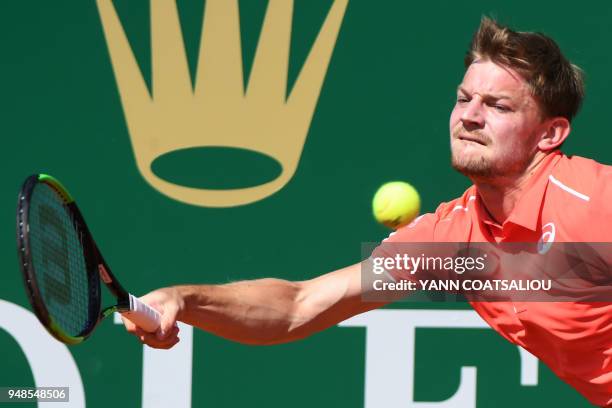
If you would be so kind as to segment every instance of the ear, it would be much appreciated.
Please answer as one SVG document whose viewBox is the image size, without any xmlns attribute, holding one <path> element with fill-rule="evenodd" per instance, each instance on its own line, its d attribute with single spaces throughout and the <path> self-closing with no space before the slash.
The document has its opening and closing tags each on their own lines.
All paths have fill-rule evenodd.
<svg viewBox="0 0 612 408">
<path fill-rule="evenodd" d="M 545 152 L 553 150 L 557 148 L 565 141 L 569 134 L 571 129 L 571 126 L 567 118 L 561 117 L 554 117 L 546 121 L 546 126 L 543 130 L 538 146 L 540 150 Z"/>
</svg>

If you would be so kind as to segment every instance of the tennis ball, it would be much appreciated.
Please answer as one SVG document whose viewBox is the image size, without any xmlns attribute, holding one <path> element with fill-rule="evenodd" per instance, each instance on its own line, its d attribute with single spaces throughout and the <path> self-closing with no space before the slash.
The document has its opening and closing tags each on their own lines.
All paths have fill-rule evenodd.
<svg viewBox="0 0 612 408">
<path fill-rule="evenodd" d="M 409 223 L 418 215 L 420 208 L 420 197 L 415 188 L 406 182 L 398 181 L 384 183 L 377 191 L 374 196 L 372 203 L 372 207 L 374 216 L 377 221 L 391 228 L 396 229 Z"/>
</svg>

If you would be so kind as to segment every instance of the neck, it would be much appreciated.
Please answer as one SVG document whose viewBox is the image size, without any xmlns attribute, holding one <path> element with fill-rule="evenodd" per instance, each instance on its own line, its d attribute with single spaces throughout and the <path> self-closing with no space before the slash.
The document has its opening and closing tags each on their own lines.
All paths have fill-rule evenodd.
<svg viewBox="0 0 612 408">
<path fill-rule="evenodd" d="M 486 179 L 471 178 L 478 190 L 483 205 L 485 209 L 494 220 L 501 225 L 507 219 L 525 190 L 531 177 L 541 166 L 547 154 L 539 151 L 523 173 Z"/>
</svg>

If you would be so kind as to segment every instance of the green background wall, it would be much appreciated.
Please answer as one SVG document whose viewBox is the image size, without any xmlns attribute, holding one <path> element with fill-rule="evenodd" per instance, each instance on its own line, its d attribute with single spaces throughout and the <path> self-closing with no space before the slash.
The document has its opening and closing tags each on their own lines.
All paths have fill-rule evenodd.
<svg viewBox="0 0 612 408">
<path fill-rule="evenodd" d="M 285 188 L 260 202 L 233 208 L 204 208 L 179 203 L 153 190 L 138 173 L 95 1 L 0 2 L 0 220 L 0 299 L 28 307 L 16 261 L 14 235 L 14 205 L 21 181 L 32 172 L 48 172 L 62 180 L 76 197 L 109 264 L 127 287 L 138 294 L 175 283 L 216 282 L 271 276 L 292 280 L 306 279 L 359 261 L 361 242 L 382 240 L 389 232 L 373 221 L 369 203 L 378 184 L 395 179 L 407 179 L 421 192 L 424 212 L 460 194 L 470 184 L 449 167 L 448 117 L 454 101 L 454 90 L 463 75 L 463 55 L 483 13 L 521 30 L 543 31 L 556 39 L 568 57 L 587 72 L 587 98 L 564 151 L 612 162 L 610 108 L 612 60 L 612 4 L 596 3 L 512 1 L 428 2 L 350 0 L 297 172 Z M 194 334 L 193 375 L 193 406 L 222 407 L 363 407 L 365 329 L 335 327 L 298 343 L 269 347 L 252 347 L 232 343 L 199 331 Z M 567 407 L 590 406 L 542 365 L 537 387 L 520 387 L 517 349 L 490 330 L 420 329 L 416 337 L 415 400 L 440 402 L 457 391 L 460 366 L 473 365 L 478 368 L 478 407 L 550 406 Z M 89 407 L 141 405 L 142 345 L 109 320 L 84 344 L 70 349 L 79 367 Z M 332 1 L 298 0 L 295 5 L 289 79 L 293 83 Z M 144 0 L 116 0 L 116 6 L 146 79 L 150 81 L 149 4 Z M 15 340 L 0 327 L 0 386 L 34 385 L 28 362 Z M 240 0 L 244 62 L 248 72 L 267 3 L 263 0 Z M 203 2 L 178 1 L 192 72 L 197 57 Z M 204 161 L 174 162 L 173 172 L 191 174 L 204 183 L 214 170 L 211 164 Z M 468 308 L 468 305 L 410 304 L 390 308 Z M 228 157 L 224 163 L 236 173 L 255 171 Z"/>
</svg>

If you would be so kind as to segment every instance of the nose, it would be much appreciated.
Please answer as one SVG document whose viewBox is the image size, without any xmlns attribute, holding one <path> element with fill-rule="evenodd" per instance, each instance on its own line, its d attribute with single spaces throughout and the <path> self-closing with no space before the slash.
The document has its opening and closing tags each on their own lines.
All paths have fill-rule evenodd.
<svg viewBox="0 0 612 408">
<path fill-rule="evenodd" d="M 464 106 L 460 119 L 462 121 L 463 125 L 466 130 L 484 128 L 484 119 L 482 109 L 482 103 L 479 97 L 475 96 L 468 102 Z"/>
</svg>

